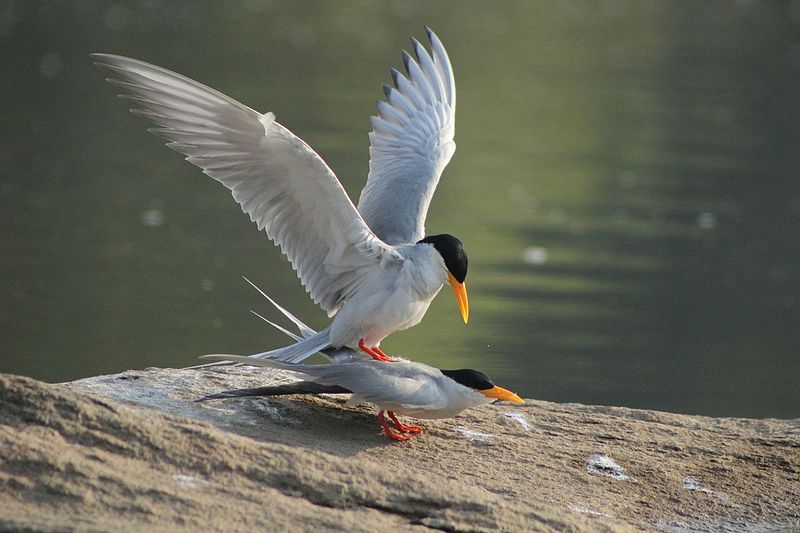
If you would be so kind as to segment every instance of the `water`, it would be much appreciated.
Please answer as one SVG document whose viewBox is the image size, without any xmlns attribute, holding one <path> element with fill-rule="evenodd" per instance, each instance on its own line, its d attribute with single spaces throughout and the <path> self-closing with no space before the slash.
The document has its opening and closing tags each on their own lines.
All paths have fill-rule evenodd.
<svg viewBox="0 0 800 533">
<path fill-rule="evenodd" d="M 489 10 L 484 2 L 309 3 L 289 5 L 254 2 L 42 2 L 5 0 L 0 11 L 0 193 L 0 370 L 55 381 L 148 366 L 187 366 L 204 352 L 252 353 L 287 341 L 248 312 L 272 313 L 268 304 L 240 278 L 246 275 L 315 328 L 327 323 L 323 313 L 308 300 L 288 264 L 239 210 L 226 191 L 145 133 L 145 125 L 130 115 L 86 57 L 91 51 L 118 53 L 144 59 L 191 76 L 277 118 L 320 151 L 354 198 L 366 178 L 369 119 L 390 66 L 400 66 L 399 51 L 428 24 L 440 34 L 455 65 L 459 94 L 455 156 L 440 185 L 426 225 L 430 233 L 450 232 L 465 240 L 470 256 L 470 324 L 464 327 L 449 289 L 439 294 L 422 325 L 384 341 L 383 349 L 445 368 L 480 368 L 503 386 L 528 397 L 730 416 L 800 417 L 800 271 L 800 3 L 734 2 L 508 2 Z"/>
</svg>

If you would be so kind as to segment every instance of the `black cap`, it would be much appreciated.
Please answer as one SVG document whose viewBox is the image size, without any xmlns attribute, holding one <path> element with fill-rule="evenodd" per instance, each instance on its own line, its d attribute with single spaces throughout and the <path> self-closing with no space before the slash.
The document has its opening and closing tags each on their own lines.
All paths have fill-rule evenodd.
<svg viewBox="0 0 800 533">
<path fill-rule="evenodd" d="M 442 374 L 467 387 L 477 390 L 487 390 L 492 389 L 494 385 L 490 378 L 481 372 L 470 369 L 460 369 L 458 370 L 441 370 Z"/>
<path fill-rule="evenodd" d="M 467 255 L 462 242 L 454 236 L 447 234 L 436 235 L 428 236 L 417 242 L 432 244 L 444 260 L 447 269 L 459 283 L 463 283 L 467 274 L 468 262 Z"/>
</svg>

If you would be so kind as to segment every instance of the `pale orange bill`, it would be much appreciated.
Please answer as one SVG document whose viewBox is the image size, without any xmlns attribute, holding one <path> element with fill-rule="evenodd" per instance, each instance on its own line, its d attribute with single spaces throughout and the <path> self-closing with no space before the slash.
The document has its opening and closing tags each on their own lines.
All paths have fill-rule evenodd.
<svg viewBox="0 0 800 533">
<path fill-rule="evenodd" d="M 448 272 L 449 282 L 456 298 L 458 306 L 465 324 L 468 322 L 469 312 L 468 298 L 465 283 L 458 282 L 453 276 L 453 275 Z"/>
<path fill-rule="evenodd" d="M 478 391 L 487 397 L 510 402 L 518 403 L 523 404 L 524 400 L 514 393 L 508 390 L 498 386 L 495 386 L 490 389 L 484 390 Z"/>
</svg>

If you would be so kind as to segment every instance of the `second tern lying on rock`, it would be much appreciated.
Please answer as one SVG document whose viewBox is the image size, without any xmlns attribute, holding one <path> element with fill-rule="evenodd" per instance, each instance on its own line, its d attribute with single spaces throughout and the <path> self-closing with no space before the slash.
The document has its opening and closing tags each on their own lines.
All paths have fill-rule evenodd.
<svg viewBox="0 0 800 533">
<path fill-rule="evenodd" d="M 212 354 L 204 358 L 282 369 L 301 376 L 306 380 L 296 383 L 221 392 L 204 397 L 198 401 L 241 397 L 286 395 L 291 394 L 352 394 L 348 404 L 372 403 L 379 409 L 378 418 L 386 436 L 396 440 L 410 440 L 404 433 L 413 434 L 423 432 L 421 427 L 401 423 L 396 417 L 395 413 L 426 419 L 450 418 L 467 409 L 499 400 L 524 403 L 518 395 L 494 384 L 485 374 L 472 369 L 452 370 L 442 370 L 417 362 L 399 360 L 392 364 L 366 359 L 359 359 L 344 363 L 313 365 L 292 364 L 227 354 Z M 400 433 L 394 432 L 383 413 L 386 412 Z"/>
<path fill-rule="evenodd" d="M 525 403 L 518 395 L 494 384 L 485 374 L 472 369 L 442 370 L 421 363 L 403 360 L 389 364 L 356 356 L 354 350 L 345 347 L 340 349 L 328 348 L 322 352 L 333 363 L 318 365 L 289 364 L 267 359 L 226 354 L 207 355 L 202 358 L 287 370 L 305 379 L 294 383 L 228 391 L 209 395 L 196 401 L 243 397 L 272 396 L 294 394 L 352 394 L 349 404 L 370 403 L 378 407 L 378 418 L 386 436 L 396 440 L 410 440 L 408 435 L 423 432 L 421 427 L 400 423 L 395 413 L 426 419 L 449 418 L 467 409 L 499 400 L 517 403 Z M 304 337 L 313 336 L 316 332 L 270 298 L 272 304 L 296 325 Z M 268 322 L 299 342 L 302 338 L 273 323 Z M 393 430 L 384 416 L 385 411 L 398 431 Z"/>
</svg>

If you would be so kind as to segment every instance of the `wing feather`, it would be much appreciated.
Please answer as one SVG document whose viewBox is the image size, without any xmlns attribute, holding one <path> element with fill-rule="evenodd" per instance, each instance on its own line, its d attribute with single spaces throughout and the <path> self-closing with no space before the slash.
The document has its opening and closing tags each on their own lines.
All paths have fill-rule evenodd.
<svg viewBox="0 0 800 533">
<path fill-rule="evenodd" d="M 431 30 L 426 28 L 431 45 L 430 54 L 415 38 L 411 41 L 416 60 L 404 50 L 402 57 L 407 76 L 394 69 L 390 70 L 395 87 L 384 85 L 386 101 L 377 103 L 377 116 L 372 118 L 373 130 L 370 134 L 370 170 L 366 185 L 361 195 L 358 207 L 365 221 L 376 235 L 388 244 L 414 243 L 425 236 L 424 222 L 429 205 L 442 172 L 455 151 L 454 134 L 454 122 L 456 98 L 454 79 L 449 59 L 439 39 Z"/>
<path fill-rule="evenodd" d="M 200 358 L 222 361 L 227 361 L 262 367 L 283 369 L 300 375 L 309 380 L 322 385 L 343 387 L 351 391 L 358 398 L 375 404 L 383 408 L 394 406 L 402 406 L 410 409 L 437 410 L 445 407 L 448 401 L 438 385 L 437 380 L 441 378 L 441 372 L 437 369 L 421 363 L 409 361 L 402 361 L 389 364 L 362 359 L 352 360 L 335 364 L 305 365 L 279 362 L 271 359 L 259 359 L 252 357 L 227 354 L 208 354 Z"/>
<path fill-rule="evenodd" d="M 332 316 L 346 299 L 356 291 L 371 269 L 380 268 L 382 258 L 401 261 L 399 254 L 373 234 L 328 166 L 308 145 L 276 121 L 273 113 L 261 114 L 213 89 L 173 72 L 141 61 L 114 55 L 93 54 L 96 64 L 114 75 L 108 81 L 123 91 L 121 97 L 135 106 L 132 112 L 155 125 L 149 131 L 168 140 L 168 147 L 186 156 L 187 161 L 201 168 L 205 174 L 226 186 L 244 211 L 285 253 L 311 298 Z"/>
</svg>

